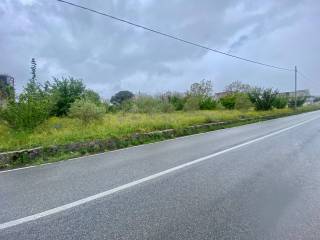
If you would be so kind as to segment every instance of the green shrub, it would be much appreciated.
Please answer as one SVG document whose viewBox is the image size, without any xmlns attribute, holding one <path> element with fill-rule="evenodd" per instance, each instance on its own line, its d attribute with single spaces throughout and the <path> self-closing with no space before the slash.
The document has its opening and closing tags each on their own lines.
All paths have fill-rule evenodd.
<svg viewBox="0 0 320 240">
<path fill-rule="evenodd" d="M 298 96 L 297 99 L 297 107 L 299 107 L 304 106 L 302 105 L 306 102 L 307 98 L 308 97 L 302 96 Z M 295 98 L 293 97 L 291 98 L 290 98 L 288 102 L 288 106 L 291 108 L 294 108 L 295 106 Z"/>
<path fill-rule="evenodd" d="M 125 100 L 127 101 L 123 101 L 120 105 L 112 105 L 123 113 L 125 113 L 129 112 L 133 110 L 133 112 L 136 112 L 132 109 L 134 109 L 134 105 L 133 101 L 129 100 Z"/>
<path fill-rule="evenodd" d="M 80 119 L 83 124 L 87 124 L 95 120 L 101 120 L 105 114 L 106 110 L 105 107 L 96 105 L 95 103 L 89 100 L 85 99 L 79 99 L 72 103 L 69 112 L 69 116 L 73 118 L 77 118 Z"/>
<path fill-rule="evenodd" d="M 12 101 L 8 103 L 6 107 L 0 111 L 0 117 L 7 125 L 15 130 L 32 130 L 47 119 L 48 119 L 51 108 L 49 98 L 44 98 L 40 99 L 31 97 L 25 98 L 22 95 L 16 103 Z"/>
<path fill-rule="evenodd" d="M 283 96 L 277 96 L 274 101 L 273 104 L 274 107 L 278 109 L 282 109 L 286 107 L 287 107 L 288 103 L 288 98 Z"/>
<path fill-rule="evenodd" d="M 4 108 L 0 112 L 0 117 L 7 125 L 15 130 L 32 130 L 47 119 L 52 108 L 52 100 L 50 96 L 36 79 L 32 77 L 28 82 L 22 93 L 20 95 L 17 101 L 10 99 Z"/>
<path fill-rule="evenodd" d="M 161 112 L 166 113 L 170 113 L 175 111 L 175 108 L 170 102 L 166 101 L 161 101 L 159 107 Z"/>
<path fill-rule="evenodd" d="M 221 97 L 219 100 L 222 105 L 223 106 L 227 109 L 231 110 L 235 108 L 236 100 L 236 95 L 234 94 L 228 94 L 228 95 Z"/>
<path fill-rule="evenodd" d="M 211 110 L 215 109 L 217 105 L 217 101 L 216 101 L 211 97 L 205 97 L 200 100 L 199 106 L 201 110 Z"/>
<path fill-rule="evenodd" d="M 179 94 L 172 94 L 174 95 L 169 95 L 168 98 L 169 103 L 171 103 L 174 107 L 176 111 L 178 111 L 183 110 L 185 102 L 186 102 L 186 98 L 183 95 Z"/>
<path fill-rule="evenodd" d="M 234 108 L 238 110 L 249 110 L 252 106 L 252 104 L 249 98 L 248 94 L 244 93 L 236 93 L 235 95 L 236 97 L 235 104 Z"/>
<path fill-rule="evenodd" d="M 195 111 L 200 109 L 200 99 L 197 97 L 189 97 L 189 99 L 188 97 L 184 106 L 184 111 Z"/>
<path fill-rule="evenodd" d="M 147 113 L 149 114 L 159 112 L 167 113 L 172 112 L 176 109 L 175 108 L 167 99 L 163 98 L 159 98 L 147 95 L 139 95 L 134 98 L 134 99 L 126 101 L 125 101 L 120 105 L 122 110 L 122 111 L 126 112 L 143 113 Z"/>
<path fill-rule="evenodd" d="M 225 110 L 225 108 L 221 103 L 220 101 L 217 101 L 216 110 Z"/>
<path fill-rule="evenodd" d="M 251 102 L 255 105 L 255 109 L 259 111 L 260 110 L 265 110 L 263 111 L 270 110 L 271 110 L 278 95 L 278 91 L 274 91 L 273 89 L 268 89 L 254 88 L 253 90 L 249 92 L 249 98 Z"/>
<path fill-rule="evenodd" d="M 160 106 L 159 108 L 160 102 L 160 100 L 158 99 L 153 98 L 152 96 L 144 95 L 139 95 L 138 97 L 137 95 L 133 101 L 133 107 L 132 111 L 134 112 L 143 113 L 151 113 L 160 112 Z"/>
</svg>

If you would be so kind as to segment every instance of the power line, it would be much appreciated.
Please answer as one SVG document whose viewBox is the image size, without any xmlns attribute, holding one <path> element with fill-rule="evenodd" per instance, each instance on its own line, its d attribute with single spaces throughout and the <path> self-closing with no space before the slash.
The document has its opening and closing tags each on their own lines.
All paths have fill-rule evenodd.
<svg viewBox="0 0 320 240">
<path fill-rule="evenodd" d="M 312 79 L 310 78 L 304 74 L 303 74 L 299 69 L 298 74 L 304 78 L 304 79 L 308 80 Z"/>
<path fill-rule="evenodd" d="M 98 14 L 113 19 L 133 26 L 139 28 L 170 38 L 181 42 L 201 48 L 210 51 L 217 53 L 234 58 L 240 60 L 260 65 L 267 67 L 285 71 L 294 71 L 293 69 L 285 68 L 269 64 L 264 63 L 234 55 L 215 49 L 196 43 L 165 33 L 153 29 L 130 21 L 113 16 L 109 14 L 105 13 L 83 6 L 70 2 L 63 0 L 56 0 L 59 2 L 67 4 L 72 6 Z"/>
</svg>

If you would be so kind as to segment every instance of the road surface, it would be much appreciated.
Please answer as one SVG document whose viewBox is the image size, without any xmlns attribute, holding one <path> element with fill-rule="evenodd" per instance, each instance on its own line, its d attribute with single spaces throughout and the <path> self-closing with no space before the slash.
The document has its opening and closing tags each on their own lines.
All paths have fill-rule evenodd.
<svg viewBox="0 0 320 240">
<path fill-rule="evenodd" d="M 52 164 L 17 170 L 0 172 L 0 240 L 57 239 L 61 240 L 76 239 L 210 239 L 320 239 L 320 111 L 318 111 L 244 126 L 170 140 Z"/>
</svg>

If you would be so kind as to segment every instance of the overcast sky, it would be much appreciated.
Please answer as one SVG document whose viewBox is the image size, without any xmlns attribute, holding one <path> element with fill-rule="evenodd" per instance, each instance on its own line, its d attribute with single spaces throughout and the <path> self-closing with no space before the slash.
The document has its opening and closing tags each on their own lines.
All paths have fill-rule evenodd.
<svg viewBox="0 0 320 240">
<path fill-rule="evenodd" d="M 86 85 L 105 97 L 109 97 L 119 90 L 139 91 L 152 94 L 167 91 L 185 91 L 191 83 L 206 79 L 213 81 L 215 92 L 222 91 L 226 85 L 235 80 L 259 86 L 276 88 L 282 91 L 294 89 L 294 73 L 280 71 L 240 61 L 178 42 L 140 29 L 51 0 L 0 0 L 0 72 L 9 74 L 15 77 L 17 90 L 21 91 L 22 87 L 30 77 L 30 61 L 32 57 L 36 58 L 38 65 L 38 77 L 40 81 L 52 80 L 52 76 L 72 76 L 83 79 Z M 76 3 L 126 19 L 192 41 L 233 54 L 275 65 L 291 68 L 295 65 L 311 79 L 299 79 L 299 89 L 309 88 L 313 94 L 320 94 L 320 85 L 318 75 L 320 68 L 320 0 L 242 0 L 89 0 L 69 0 Z"/>
</svg>

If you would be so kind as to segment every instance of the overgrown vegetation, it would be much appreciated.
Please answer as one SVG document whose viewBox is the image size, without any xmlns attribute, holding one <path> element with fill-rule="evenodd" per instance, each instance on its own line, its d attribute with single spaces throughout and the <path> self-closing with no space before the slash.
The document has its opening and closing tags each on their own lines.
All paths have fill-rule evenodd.
<svg viewBox="0 0 320 240">
<path fill-rule="evenodd" d="M 227 110 L 210 110 L 200 111 L 202 110 L 188 112 L 184 111 L 168 113 L 153 113 L 151 117 L 149 113 L 128 113 L 124 115 L 120 112 L 112 114 L 105 114 L 102 119 L 97 122 L 94 121 L 89 123 L 84 127 L 80 119 L 67 117 L 52 117 L 38 126 L 32 131 L 16 131 L 5 125 L 0 125 L 0 151 L 4 151 L 22 149 L 40 146 L 47 146 L 86 141 L 92 140 L 114 138 L 124 138 L 129 135 L 134 133 L 145 132 L 168 129 L 182 129 L 189 126 L 212 122 L 230 121 L 239 122 L 243 119 L 258 119 L 268 117 L 276 117 L 289 115 L 294 113 L 293 109 L 286 108 L 280 110 L 276 109 L 268 111 L 259 111 L 251 110 L 247 111 Z M 315 107 L 303 107 L 301 111 L 320 109 Z"/>
<path fill-rule="evenodd" d="M 299 107 L 303 106 L 303 105 L 306 101 L 307 98 L 304 96 L 298 96 L 296 102 L 296 106 Z M 290 98 L 288 101 L 288 105 L 290 108 L 294 108 L 295 106 L 295 98 L 293 97 L 294 98 Z"/>
<path fill-rule="evenodd" d="M 106 139 L 116 137 L 120 139 L 137 132 L 147 132 L 166 129 L 182 129 L 189 126 L 206 123 L 226 121 L 240 123 L 242 119 L 251 119 L 256 120 L 266 117 L 275 117 L 293 114 L 294 99 L 280 95 L 277 90 L 255 88 L 237 81 L 227 86 L 225 95 L 219 98 L 214 96 L 212 82 L 205 80 L 192 84 L 189 90 L 184 93 L 170 92 L 154 96 L 143 94 L 134 94 L 129 91 L 121 91 L 112 96 L 110 102 L 101 98 L 95 91 L 86 88 L 82 80 L 71 77 L 65 78 L 54 78 L 53 83 L 47 82 L 40 84 L 37 79 L 36 63 L 33 58 L 31 65 L 31 78 L 17 99 L 11 98 L 7 105 L 0 110 L 0 151 L 13 150 L 41 146 L 45 146 L 100 139 Z M 306 100 L 306 97 L 298 97 L 297 107 L 302 107 Z M 317 109 L 317 107 L 303 107 L 303 111 Z"/>
<path fill-rule="evenodd" d="M 270 110 L 272 109 L 274 105 L 278 95 L 278 91 L 274 91 L 273 89 L 265 89 L 259 88 L 255 88 L 249 92 L 249 98 L 254 105 L 256 110 L 260 111 L 263 110 L 265 111 Z"/>
<path fill-rule="evenodd" d="M 273 106 L 278 109 L 283 109 L 287 107 L 288 105 L 288 100 L 290 100 L 286 97 L 282 96 L 278 96 L 274 99 Z"/>
<path fill-rule="evenodd" d="M 69 116 L 73 118 L 78 118 L 84 126 L 90 123 L 95 120 L 101 120 L 105 114 L 106 110 L 105 107 L 97 105 L 96 103 L 91 100 L 84 98 L 83 99 L 79 99 L 72 103 L 69 112 Z"/>
</svg>

